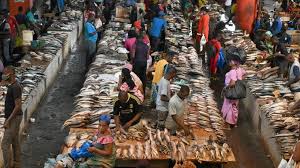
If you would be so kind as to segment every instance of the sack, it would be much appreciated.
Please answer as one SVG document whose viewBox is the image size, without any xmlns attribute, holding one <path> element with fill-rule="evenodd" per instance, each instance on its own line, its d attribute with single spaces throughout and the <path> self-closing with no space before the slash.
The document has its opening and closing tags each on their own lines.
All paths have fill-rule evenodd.
<svg viewBox="0 0 300 168">
<path fill-rule="evenodd" d="M 199 42 L 200 47 L 200 51 L 204 50 L 203 49 L 203 47 L 206 43 L 206 39 L 204 35 L 205 34 L 203 34 L 200 40 L 200 44 Z"/>
<path fill-rule="evenodd" d="M 245 98 L 247 94 L 246 89 L 246 85 L 244 81 L 242 80 L 237 80 L 234 86 L 232 87 L 226 87 L 224 93 L 225 97 L 228 99 L 234 100 L 241 99 Z"/>
<path fill-rule="evenodd" d="M 219 56 L 217 62 L 217 67 L 221 69 L 225 68 L 224 67 L 226 62 L 225 59 L 222 48 L 219 53 Z"/>
</svg>

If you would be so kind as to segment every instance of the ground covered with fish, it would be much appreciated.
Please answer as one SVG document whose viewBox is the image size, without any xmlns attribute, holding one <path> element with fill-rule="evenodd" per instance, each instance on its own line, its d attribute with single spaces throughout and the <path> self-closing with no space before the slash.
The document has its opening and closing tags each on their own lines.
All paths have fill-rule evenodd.
<svg viewBox="0 0 300 168">
<path fill-rule="evenodd" d="M 74 97 L 79 91 L 82 86 L 82 82 L 84 81 L 85 68 L 84 67 L 85 64 L 83 59 L 81 58 L 84 54 L 81 40 L 74 48 L 72 52 L 68 61 L 65 66 L 60 72 L 58 78 L 50 89 L 48 94 L 40 104 L 40 106 L 37 110 L 33 117 L 36 118 L 36 122 L 30 125 L 27 131 L 28 135 L 23 144 L 22 157 L 23 157 L 22 162 L 24 168 L 41 168 L 47 158 L 52 156 L 59 152 L 62 143 L 64 138 L 67 133 L 67 130 L 61 130 L 61 126 L 65 119 L 69 117 L 69 113 L 73 111 L 74 107 L 73 103 L 74 101 Z"/>
</svg>

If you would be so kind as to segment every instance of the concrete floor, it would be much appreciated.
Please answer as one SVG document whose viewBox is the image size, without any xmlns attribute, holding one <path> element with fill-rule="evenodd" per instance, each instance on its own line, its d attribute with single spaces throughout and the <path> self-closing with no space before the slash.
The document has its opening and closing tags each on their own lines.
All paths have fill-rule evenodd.
<svg viewBox="0 0 300 168">
<path fill-rule="evenodd" d="M 227 130 L 226 133 L 228 144 L 231 146 L 236 158 L 237 162 L 235 163 L 225 165 L 225 168 L 274 168 L 273 164 L 265 150 L 261 139 L 259 135 L 255 130 L 251 122 L 251 120 L 247 113 L 243 112 L 242 107 L 241 107 L 239 112 L 238 121 L 237 127 Z M 224 79 L 219 77 L 219 80 L 211 83 L 211 87 L 215 92 L 215 97 L 218 103 L 219 109 L 221 109 L 223 101 L 220 94 L 224 85 Z"/>
<path fill-rule="evenodd" d="M 83 52 L 82 42 L 78 42 L 80 43 L 75 45 L 69 58 L 67 62 L 60 72 L 56 80 L 53 85 L 49 90 L 48 94 L 40 104 L 40 106 L 34 114 L 33 117 L 36 118 L 36 122 L 31 124 L 27 130 L 28 134 L 25 141 L 22 145 L 22 162 L 23 168 L 39 168 L 43 167 L 45 160 L 50 157 L 54 157 L 58 154 L 62 144 L 64 143 L 64 138 L 67 134 L 69 130 L 61 130 L 61 126 L 62 126 L 65 120 L 69 118 L 69 114 L 73 111 L 74 107 L 73 103 L 74 101 L 74 96 L 79 93 L 79 91 L 82 87 L 83 82 L 85 78 L 85 68 L 84 70 L 85 63 L 81 58 L 85 56 Z"/>
</svg>

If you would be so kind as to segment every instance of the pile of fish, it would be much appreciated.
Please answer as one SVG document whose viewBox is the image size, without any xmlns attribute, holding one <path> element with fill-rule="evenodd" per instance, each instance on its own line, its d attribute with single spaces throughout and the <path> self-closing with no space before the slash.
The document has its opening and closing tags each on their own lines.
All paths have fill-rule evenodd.
<svg viewBox="0 0 300 168">
<path fill-rule="evenodd" d="M 78 22 L 81 18 L 82 19 L 83 14 L 81 11 L 77 10 L 73 10 L 69 8 L 68 7 L 66 11 L 61 13 L 59 17 L 52 20 L 54 21 L 48 29 L 50 31 L 71 31 L 78 27 Z"/>
<path fill-rule="evenodd" d="M 259 110 L 264 114 L 269 121 L 270 127 L 274 129 L 275 134 L 274 137 L 280 146 L 282 156 L 287 159 L 290 157 L 290 154 L 294 147 L 299 137 L 298 123 L 300 119 L 297 114 L 293 115 L 288 109 L 291 105 L 294 98 L 293 94 L 289 88 L 285 86 L 287 80 L 279 77 L 278 75 L 279 67 L 269 67 L 267 59 L 270 55 L 264 51 L 259 51 L 249 37 L 244 35 L 242 31 L 236 30 L 235 32 L 225 33 L 226 37 L 225 47 L 233 45 L 237 47 L 241 47 L 245 50 L 247 55 L 246 59 L 246 63 L 242 66 L 246 71 L 246 80 L 251 93 L 257 98 L 257 102 L 260 106 L 259 105 Z"/>
<path fill-rule="evenodd" d="M 17 77 L 18 81 L 21 83 L 23 88 L 22 99 L 24 101 L 26 100 L 28 96 L 34 88 L 36 88 L 40 81 L 45 79 L 45 75 L 43 73 L 43 68 L 39 66 L 30 66 L 32 67 L 24 68 L 18 68 L 16 69 Z"/>
<path fill-rule="evenodd" d="M 107 29 L 104 33 L 103 39 L 99 43 L 96 57 L 94 61 L 90 66 L 83 87 L 80 92 L 76 97 L 75 105 L 75 109 L 72 116 L 64 123 L 63 127 L 80 127 L 97 128 L 98 124 L 97 120 L 101 114 L 107 113 L 111 113 L 113 109 L 113 98 L 117 97 L 118 93 L 115 89 L 117 86 L 119 78 L 116 74 L 120 72 L 125 62 L 124 60 L 127 58 L 127 52 L 123 52 L 124 48 L 123 41 L 125 37 L 125 30 L 121 27 L 126 27 L 126 23 L 115 22 L 111 22 L 107 27 Z"/>
<path fill-rule="evenodd" d="M 124 64 L 123 61 L 113 60 L 108 58 L 104 55 L 97 55 L 95 60 L 92 64 L 88 73 L 82 89 L 81 89 L 79 94 L 76 97 L 75 106 L 75 110 L 72 114 L 74 115 L 64 122 L 64 127 L 82 127 L 86 126 L 92 128 L 97 128 L 97 124 L 95 123 L 101 114 L 109 113 L 112 112 L 113 106 L 113 99 L 118 93 L 114 89 L 117 85 L 118 79 L 115 75 L 116 73 L 121 71 L 122 65 Z"/>
<path fill-rule="evenodd" d="M 224 125 L 224 121 L 220 114 L 216 101 L 215 102 L 214 97 L 213 90 L 209 86 L 210 81 L 204 70 L 202 66 L 202 61 L 198 57 L 196 51 L 192 45 L 192 38 L 189 34 L 189 29 L 188 25 L 186 21 L 183 17 L 182 13 L 178 5 L 180 5 L 178 1 L 173 1 L 173 5 L 174 9 L 169 12 L 167 17 L 168 25 L 168 32 L 166 38 L 166 44 L 169 50 L 178 53 L 177 57 L 172 61 L 175 65 L 177 72 L 176 76 L 181 80 L 189 81 L 189 85 L 192 90 L 191 100 L 189 100 L 189 108 L 185 115 L 185 121 L 186 125 L 205 129 L 208 132 L 214 132 L 220 140 L 225 141 Z M 178 91 L 180 87 L 175 81 L 171 86 L 172 90 Z"/>
<path fill-rule="evenodd" d="M 222 144 L 224 145 L 219 145 L 219 144 L 212 140 L 209 140 L 205 142 L 200 144 L 195 141 L 194 144 L 191 145 L 190 150 L 191 150 L 196 154 L 195 156 L 198 160 L 200 162 L 204 160 L 206 160 L 206 158 L 209 158 L 210 160 L 219 161 L 226 161 L 227 158 L 232 154 L 231 152 L 231 148 L 225 143 Z"/>
<path fill-rule="evenodd" d="M 140 141 L 136 143 L 132 143 L 129 145 L 119 144 L 119 146 L 117 150 L 117 156 L 118 158 L 129 159 L 156 159 L 164 157 L 171 158 L 178 161 L 182 161 L 186 160 L 186 149 L 189 142 L 183 137 L 179 139 L 180 138 L 172 139 L 171 141 L 171 137 L 169 133 L 166 128 L 164 131 L 163 131 L 152 129 L 148 127 L 147 130 L 147 139 L 143 141 Z"/>
<path fill-rule="evenodd" d="M 276 134 L 274 137 L 280 146 L 282 156 L 287 159 L 290 157 L 290 153 L 293 149 L 299 137 L 299 131 L 298 124 L 300 120 L 300 116 L 295 115 L 291 115 L 291 113 L 288 109 L 288 108 L 291 104 L 288 103 L 287 100 L 277 100 L 274 102 L 272 102 L 268 104 L 261 106 L 261 110 L 266 116 L 269 120 L 270 121 L 270 125 L 274 128 Z"/>
</svg>

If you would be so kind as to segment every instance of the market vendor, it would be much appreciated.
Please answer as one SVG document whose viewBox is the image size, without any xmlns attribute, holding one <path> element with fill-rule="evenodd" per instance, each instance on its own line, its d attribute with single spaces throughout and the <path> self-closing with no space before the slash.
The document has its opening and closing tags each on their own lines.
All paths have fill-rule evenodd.
<svg viewBox="0 0 300 168">
<path fill-rule="evenodd" d="M 119 90 L 128 92 L 139 98 L 139 99 L 142 103 L 144 100 L 143 84 L 142 83 L 140 79 L 135 74 L 135 81 L 134 78 L 131 74 L 131 72 L 128 68 L 124 68 L 123 67 L 122 72 L 119 78 L 118 89 Z"/>
<path fill-rule="evenodd" d="M 292 39 L 290 35 L 288 34 L 287 34 L 286 30 L 287 32 L 287 28 L 285 25 L 282 29 L 282 32 L 277 35 L 278 39 L 279 37 L 279 42 L 283 44 L 290 45 L 292 41 Z"/>
<path fill-rule="evenodd" d="M 138 98 L 133 95 L 129 93 L 124 91 L 120 91 L 118 96 L 118 100 L 115 102 L 114 107 L 113 113 L 114 117 L 115 125 L 116 123 L 116 128 L 119 130 L 125 129 L 126 130 L 131 126 L 132 126 L 138 123 L 142 114 L 141 102 L 140 102 Z"/>
<path fill-rule="evenodd" d="M 169 101 L 172 95 L 171 91 L 170 82 L 176 75 L 176 70 L 174 67 L 170 67 L 169 69 L 168 67 L 166 74 L 161 79 L 158 84 L 158 89 L 156 103 L 157 116 L 158 120 L 157 126 L 159 129 L 163 129 L 165 121 L 168 115 L 168 109 Z"/>
<path fill-rule="evenodd" d="M 185 107 L 186 103 L 185 100 L 189 95 L 190 91 L 189 87 L 185 85 L 183 85 L 182 87 L 181 85 L 180 91 L 172 97 L 169 101 L 168 112 L 169 110 L 168 115 L 165 124 L 165 128 L 167 128 L 173 136 L 176 132 L 176 130 L 181 129 L 183 129 L 186 135 L 192 135 L 191 131 L 190 130 L 184 123 L 184 118 L 183 116 L 185 111 Z"/>
<path fill-rule="evenodd" d="M 271 57 L 272 61 L 272 66 L 279 66 L 279 76 L 280 74 L 282 78 L 283 77 L 287 74 L 288 70 L 288 60 L 287 58 L 289 54 L 287 50 L 286 45 L 280 42 L 278 38 L 274 36 L 272 39 L 273 49 L 273 57 Z"/>
<path fill-rule="evenodd" d="M 70 168 L 74 167 L 76 160 L 77 161 L 80 158 L 84 157 L 84 158 L 88 155 L 92 154 L 92 156 L 88 158 L 85 162 L 77 164 L 79 165 L 75 167 L 84 168 L 89 168 L 98 167 L 100 166 L 104 168 L 110 168 L 114 167 L 115 163 L 116 155 L 114 139 L 113 138 L 109 126 L 111 118 L 110 115 L 104 114 L 99 117 L 99 122 L 98 129 L 95 133 L 91 138 L 92 142 L 93 145 L 86 150 L 88 151 L 83 151 L 73 150 L 69 153 L 65 155 L 61 156 L 61 159 L 57 161 L 56 167 L 54 168 Z"/>
<path fill-rule="evenodd" d="M 292 64 L 292 65 L 290 69 L 289 76 L 289 80 L 287 84 L 286 85 L 290 87 L 291 91 L 294 92 L 294 100 L 296 101 L 300 100 L 300 68 L 299 57 L 299 53 L 298 55 L 294 54 L 293 56 L 289 56 L 288 59 Z"/>
</svg>

